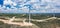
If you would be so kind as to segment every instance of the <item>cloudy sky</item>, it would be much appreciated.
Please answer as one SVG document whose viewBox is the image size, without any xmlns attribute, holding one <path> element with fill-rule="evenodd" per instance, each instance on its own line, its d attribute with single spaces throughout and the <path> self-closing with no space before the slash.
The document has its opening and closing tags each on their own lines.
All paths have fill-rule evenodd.
<svg viewBox="0 0 60 28">
<path fill-rule="evenodd" d="M 60 13 L 60 0 L 0 0 L 0 13 L 29 13 L 29 9 L 30 11 L 30 13 Z"/>
</svg>

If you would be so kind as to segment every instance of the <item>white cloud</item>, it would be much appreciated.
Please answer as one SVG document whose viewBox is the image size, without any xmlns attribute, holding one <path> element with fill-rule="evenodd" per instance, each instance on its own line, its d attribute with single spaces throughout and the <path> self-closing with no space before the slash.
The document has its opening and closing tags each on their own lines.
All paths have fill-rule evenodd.
<svg viewBox="0 0 60 28">
<path fill-rule="evenodd" d="M 13 5 L 14 6 L 18 5 L 14 2 Z"/>
<path fill-rule="evenodd" d="M 37 2 L 37 0 L 32 0 L 29 2 Z"/>
<path fill-rule="evenodd" d="M 60 3 L 60 0 L 53 0 L 53 1 L 52 0 L 42 0 L 41 3 L 35 3 L 35 2 L 39 2 L 39 0 L 32 0 L 26 3 L 23 3 L 26 2 L 26 0 L 14 0 L 14 2 L 11 1 L 11 0 L 9 0 L 8 1 L 6 0 L 4 1 L 4 4 L 3 7 L 0 6 L 0 14 L 1 12 L 6 12 L 6 13 L 28 13 L 29 12 L 29 8 L 27 7 L 26 6 L 24 7 L 24 5 L 31 4 L 33 8 L 36 9 L 36 10 L 31 10 L 31 13 L 54 13 L 54 10 L 55 12 L 60 12 L 60 9 L 59 9 L 54 6 L 59 5 L 60 6 L 59 2 Z M 13 6 L 16 6 L 17 4 L 20 4 L 20 7 L 22 7 L 22 8 L 20 8 L 19 9 Z M 11 8 L 5 7 L 5 5 L 10 4 L 11 5 Z M 40 5 L 44 5 L 44 4 L 47 5 L 46 7 L 41 7 Z M 37 11 L 37 9 L 41 9 Z M 53 8 L 52 10 L 51 8 Z M 17 2 L 20 2 L 20 3 Z M 52 3 L 52 2 L 54 2 Z M 47 3 L 46 2 L 47 2 Z M 48 5 L 47 4 L 48 4 Z M 6 10 L 5 10 L 6 9 Z"/>
<path fill-rule="evenodd" d="M 48 11 L 44 10 L 39 11 L 42 13 L 46 13 Z"/>
<path fill-rule="evenodd" d="M 35 4 L 34 3 L 33 8 L 38 9 L 40 8 L 40 5 L 39 4 Z"/>
<path fill-rule="evenodd" d="M 30 13 L 36 13 L 38 11 L 35 10 L 31 10 Z"/>
<path fill-rule="evenodd" d="M 6 1 L 8 0 L 5 0 L 4 3 L 4 5 L 9 4 L 11 5 L 13 2 L 10 0 Z"/>
<path fill-rule="evenodd" d="M 21 8 L 23 12 L 28 12 L 29 10 L 26 6 L 22 8 Z"/>
</svg>

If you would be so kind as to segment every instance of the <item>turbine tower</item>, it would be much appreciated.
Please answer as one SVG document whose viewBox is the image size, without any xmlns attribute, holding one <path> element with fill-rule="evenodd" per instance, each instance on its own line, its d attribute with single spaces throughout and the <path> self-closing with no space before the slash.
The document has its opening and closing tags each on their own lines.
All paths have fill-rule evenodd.
<svg viewBox="0 0 60 28">
<path fill-rule="evenodd" d="M 32 5 L 30 4 L 25 5 L 23 6 L 27 6 L 29 10 L 29 14 L 28 12 L 29 16 L 28 19 L 29 21 L 27 22 L 31 23 L 31 15 L 30 10 L 33 10 L 31 9 Z"/>
</svg>

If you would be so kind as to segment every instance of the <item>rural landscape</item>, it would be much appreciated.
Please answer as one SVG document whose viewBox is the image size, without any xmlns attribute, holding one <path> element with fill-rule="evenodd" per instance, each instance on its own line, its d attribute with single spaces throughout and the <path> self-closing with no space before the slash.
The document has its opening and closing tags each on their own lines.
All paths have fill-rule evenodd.
<svg viewBox="0 0 60 28">
<path fill-rule="evenodd" d="M 60 0 L 0 0 L 0 28 L 60 28 Z"/>
<path fill-rule="evenodd" d="M 29 24 L 29 19 L 28 20 L 29 16 L 28 16 L 29 14 L 28 13 L 25 13 L 25 14 L 5 14 L 5 13 L 2 13 L 0 14 L 0 28 L 60 28 L 60 15 L 59 15 L 60 13 L 45 13 L 44 14 L 42 13 L 40 14 L 38 13 L 36 14 L 35 13 L 33 14 L 31 13 L 31 20 Z M 9 21 L 10 19 L 13 19 L 13 20 L 11 20 L 10 22 Z M 24 22 L 23 20 L 25 20 L 25 23 Z M 15 19 L 13 18 L 15 16 Z M 56 15 L 54 16 L 54 14 Z M 12 21 L 12 23 L 11 22 Z M 26 19 L 26 20 L 25 19 Z M 13 23 L 14 23 L 14 24 Z M 25 24 L 26 23 L 26 24 Z"/>
</svg>

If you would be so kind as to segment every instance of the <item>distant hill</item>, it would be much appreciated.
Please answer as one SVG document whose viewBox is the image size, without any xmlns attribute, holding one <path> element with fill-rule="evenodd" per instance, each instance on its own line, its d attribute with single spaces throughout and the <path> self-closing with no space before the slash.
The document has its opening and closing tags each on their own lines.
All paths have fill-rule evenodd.
<svg viewBox="0 0 60 28">
<path fill-rule="evenodd" d="M 34 19 L 43 19 L 47 18 L 52 17 L 55 15 L 55 17 L 56 17 L 60 18 L 60 13 L 31 13 L 31 18 Z M 14 13 L 0 13 L 0 16 L 11 17 L 16 16 L 16 18 L 28 18 L 29 16 L 29 14 L 27 13 L 16 14 Z"/>
</svg>

